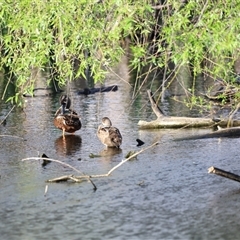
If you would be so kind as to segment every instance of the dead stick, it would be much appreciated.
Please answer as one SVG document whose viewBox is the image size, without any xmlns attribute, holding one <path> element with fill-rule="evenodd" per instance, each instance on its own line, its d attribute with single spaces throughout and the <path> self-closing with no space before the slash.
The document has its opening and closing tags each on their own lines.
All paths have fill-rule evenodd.
<svg viewBox="0 0 240 240">
<path fill-rule="evenodd" d="M 23 138 L 18 136 L 10 135 L 0 135 L 0 137 L 8 137 L 17 138 L 23 140 L 25 139 Z"/>
<path fill-rule="evenodd" d="M 70 178 L 74 175 L 65 175 L 67 176 L 63 176 L 49 180 L 46 181 L 49 182 L 55 182 L 66 181 L 70 179 L 72 179 Z"/>
<path fill-rule="evenodd" d="M 235 110 L 229 114 L 229 119 L 227 125 L 227 127 L 231 127 L 229 126 L 232 125 L 233 121 L 232 119 L 235 113 L 239 110 L 240 106 L 240 104 L 239 102 Z"/>
<path fill-rule="evenodd" d="M 107 177 L 115 170 L 123 164 L 131 159 L 135 157 L 144 151 L 145 151 L 150 148 L 158 144 L 158 142 L 156 142 L 151 145 L 143 149 L 142 149 L 129 157 L 127 159 L 123 160 L 117 165 L 111 169 L 108 173 L 104 174 L 95 175 L 83 176 L 84 175 L 80 176 L 74 176 L 75 179 L 80 179 L 89 177 L 90 178 L 96 178 Z M 59 178 L 55 178 L 55 179 L 48 180 L 48 181 L 53 182 L 59 179 Z M 65 177 L 69 177 L 67 176 L 62 176 Z M 61 176 L 60 178 L 61 179 Z"/>
<path fill-rule="evenodd" d="M 61 161 L 49 158 L 33 157 L 28 158 L 22 159 L 22 161 L 34 160 L 38 160 L 40 159 L 50 161 L 59 163 L 68 167 L 85 176 L 83 177 L 86 178 L 87 178 L 93 186 L 95 191 L 96 189 L 97 191 L 97 187 L 96 186 L 90 178 L 91 177 L 83 173 L 77 169 L 68 164 L 61 162 Z"/>
<path fill-rule="evenodd" d="M 99 174 L 97 175 L 89 175 L 90 178 L 97 178 L 106 177 L 109 175 L 107 174 Z M 79 179 L 84 178 L 86 177 L 84 176 L 75 176 L 75 178 Z"/>
<path fill-rule="evenodd" d="M 79 179 L 74 176 L 70 176 L 70 178 L 69 179 L 75 182 L 79 183 L 83 181 L 82 179 Z"/>
<path fill-rule="evenodd" d="M 35 160 L 45 160 L 59 163 L 70 168 L 83 175 L 86 175 L 82 173 L 82 172 L 68 164 L 58 160 L 49 158 L 34 157 L 30 157 L 28 158 L 22 159 L 22 161 Z"/>
<path fill-rule="evenodd" d="M 97 188 L 90 178 L 107 177 L 115 170 L 123 164 L 131 159 L 135 157 L 141 153 L 158 144 L 160 142 L 156 142 L 151 145 L 147 147 L 140 150 L 121 162 L 110 170 L 107 174 L 95 175 L 87 175 L 77 176 L 71 175 L 63 176 L 61 177 L 48 180 L 46 181 L 49 182 L 54 182 L 63 181 L 72 180 L 76 182 L 79 182 L 79 178 L 80 179 L 84 178 L 89 180 L 92 184 L 94 186 L 94 190 L 98 189 Z M 56 162 L 67 166 L 82 174 L 80 171 L 68 164 L 62 162 L 58 160 L 48 158 L 32 157 L 30 158 L 22 159 L 22 161 L 31 160 L 37 160 L 41 159 Z"/>
<path fill-rule="evenodd" d="M 240 176 L 232 173 L 230 172 L 228 172 L 218 168 L 216 168 L 212 166 L 212 168 L 211 166 L 208 170 L 208 173 L 213 173 L 220 176 L 236 181 L 240 182 Z"/>
<path fill-rule="evenodd" d="M 157 117 L 157 118 L 161 118 L 164 117 L 164 113 L 162 111 L 158 106 L 155 100 L 151 91 L 149 90 L 147 90 L 147 92 L 151 105 L 153 111 Z"/>
<path fill-rule="evenodd" d="M 108 177 L 114 170 L 115 170 L 123 164 L 129 160 L 133 158 L 141 153 L 146 150 L 158 144 L 158 142 L 155 142 L 155 143 L 137 152 L 126 159 L 121 162 L 110 170 L 107 174 Z"/>
</svg>

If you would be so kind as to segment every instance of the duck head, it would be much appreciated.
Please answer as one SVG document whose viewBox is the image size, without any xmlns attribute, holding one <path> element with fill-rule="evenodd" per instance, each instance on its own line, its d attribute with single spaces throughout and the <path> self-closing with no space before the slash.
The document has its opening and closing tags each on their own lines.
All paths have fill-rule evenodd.
<svg viewBox="0 0 240 240">
<path fill-rule="evenodd" d="M 69 109 L 71 105 L 71 101 L 69 97 L 66 95 L 62 95 L 59 100 L 62 107 L 62 114 L 64 114 L 67 108 L 68 109 Z"/>
<path fill-rule="evenodd" d="M 110 127 L 112 126 L 112 124 L 111 120 L 107 117 L 103 117 L 102 119 L 102 123 L 103 127 L 107 127 L 105 128 Z"/>
</svg>

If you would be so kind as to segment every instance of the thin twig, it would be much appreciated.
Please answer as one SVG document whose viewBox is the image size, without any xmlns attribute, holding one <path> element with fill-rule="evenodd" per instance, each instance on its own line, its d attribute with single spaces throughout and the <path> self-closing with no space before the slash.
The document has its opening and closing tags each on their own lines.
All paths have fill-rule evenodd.
<svg viewBox="0 0 240 240">
<path fill-rule="evenodd" d="M 167 75 L 168 67 L 169 63 L 168 65 L 169 59 L 169 51 L 166 51 L 165 58 L 165 64 L 163 76 L 162 85 L 162 89 L 161 102 L 164 102 L 165 96 L 166 86 L 165 88 L 165 83 L 167 83 Z"/>
<path fill-rule="evenodd" d="M 46 160 L 59 163 L 70 168 L 83 175 L 86 175 L 77 169 L 68 164 L 63 162 L 59 160 L 49 158 L 35 157 L 31 157 L 29 158 L 22 159 L 22 161 L 37 160 Z"/>
<path fill-rule="evenodd" d="M 3 100 L 5 97 L 7 90 L 12 78 L 12 71 L 9 77 L 8 81 L 4 89 L 4 91 L 1 99 Z"/>
<path fill-rule="evenodd" d="M 121 162 L 110 170 L 107 174 L 107 176 L 108 176 L 115 170 L 123 164 L 129 160 L 135 157 L 141 153 L 145 151 L 150 148 L 151 148 L 159 143 L 160 142 L 156 142 L 151 145 L 143 149 L 142 149 L 139 151 L 135 153 L 126 159 Z"/>
<path fill-rule="evenodd" d="M 126 162 L 135 157 L 141 153 L 151 148 L 159 143 L 160 142 L 156 142 L 151 145 L 145 148 L 144 148 L 137 152 L 133 154 L 129 157 L 128 158 L 123 160 L 109 171 L 108 173 L 104 174 L 95 175 L 91 175 L 88 177 L 92 178 L 107 177 L 115 170 Z M 74 176 L 77 178 L 82 178 L 85 176 L 76 176 L 78 177 Z"/>
<path fill-rule="evenodd" d="M 65 175 L 63 176 L 52 179 L 46 181 L 49 182 L 56 182 L 67 181 L 69 178 L 70 180 L 73 175 Z"/>
<path fill-rule="evenodd" d="M 78 182 L 79 183 L 83 181 L 79 179 L 74 176 L 72 176 L 68 178 L 74 181 L 74 182 Z"/>
<path fill-rule="evenodd" d="M 230 113 L 229 115 L 229 119 L 227 125 L 227 127 L 230 127 L 230 124 L 232 124 L 232 119 L 235 113 L 239 110 L 240 106 L 240 103 L 238 103 L 235 110 Z"/>
<path fill-rule="evenodd" d="M 59 163 L 70 168 L 83 175 L 83 177 L 88 179 L 94 187 L 94 190 L 98 189 L 97 188 L 95 184 L 94 184 L 90 178 L 91 177 L 83 173 L 77 169 L 68 164 L 61 161 L 49 158 L 33 157 L 28 158 L 22 159 L 22 161 L 35 160 L 41 160 L 39 159 L 50 161 Z"/>
<path fill-rule="evenodd" d="M 24 140 L 24 138 L 18 136 L 10 135 L 0 135 L 0 137 L 9 137 L 16 138 Z"/>
<path fill-rule="evenodd" d="M 0 125 L 4 122 L 13 110 L 16 106 L 17 105 L 14 105 L 5 117 L 2 121 L 1 123 L 0 121 Z"/>
<path fill-rule="evenodd" d="M 203 15 L 205 10 L 206 10 L 206 8 L 208 5 L 208 1 L 206 1 L 204 5 L 198 18 L 196 22 L 195 26 L 198 26 L 199 23 L 201 18 L 202 18 Z"/>
<path fill-rule="evenodd" d="M 68 164 L 62 162 L 58 160 L 48 158 L 34 157 L 33 157 L 22 159 L 22 161 L 33 160 L 39 160 L 39 159 L 51 161 L 59 163 L 68 167 L 72 169 L 81 174 L 81 176 L 67 175 L 52 179 L 46 181 L 49 182 L 55 182 L 71 180 L 75 182 L 81 182 L 81 180 L 79 180 L 84 178 L 90 181 L 94 187 L 94 191 L 95 190 L 97 189 L 96 185 L 92 182 L 90 178 L 108 177 L 110 174 L 122 165 L 131 159 L 135 157 L 141 153 L 149 149 L 158 144 L 158 142 L 156 142 L 151 145 L 145 148 L 144 148 L 137 152 L 132 155 L 126 159 L 123 160 L 109 171 L 109 172 L 105 174 L 95 175 L 86 175 L 81 172 L 77 169 Z"/>
<path fill-rule="evenodd" d="M 46 185 L 45 188 L 44 196 L 46 196 L 48 189 L 48 185 Z"/>
<path fill-rule="evenodd" d="M 147 92 L 151 105 L 153 111 L 157 117 L 159 120 L 159 118 L 163 118 L 164 117 L 164 113 L 163 112 L 158 106 L 151 91 L 149 90 L 147 90 Z"/>
<path fill-rule="evenodd" d="M 95 175 L 90 175 L 91 178 L 106 177 L 108 176 L 115 170 L 123 164 L 131 159 L 135 157 L 141 153 L 151 148 L 159 143 L 160 142 L 156 142 L 151 145 L 145 148 L 144 148 L 137 152 L 133 154 L 129 157 L 128 158 L 123 160 L 109 171 L 109 172 L 105 174 Z M 78 176 L 80 177 L 76 177 L 79 178 L 84 177 L 82 176 Z"/>
<path fill-rule="evenodd" d="M 113 74 L 125 83 L 129 85 L 130 87 L 131 85 L 131 84 L 123 78 L 112 69 L 112 68 L 108 66 L 104 66 L 107 70 Z"/>
</svg>

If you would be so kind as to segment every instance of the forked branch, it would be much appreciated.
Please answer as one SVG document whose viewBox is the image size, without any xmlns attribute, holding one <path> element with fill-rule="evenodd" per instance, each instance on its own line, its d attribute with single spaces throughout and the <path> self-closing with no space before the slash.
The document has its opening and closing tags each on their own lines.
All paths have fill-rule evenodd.
<svg viewBox="0 0 240 240">
<path fill-rule="evenodd" d="M 95 175 L 87 175 L 84 173 L 75 168 L 68 164 L 54 159 L 37 157 L 33 157 L 22 159 L 22 161 L 35 160 L 45 160 L 59 163 L 72 169 L 77 172 L 81 174 L 80 176 L 70 175 L 61 176 L 56 178 L 47 180 L 47 182 L 55 182 L 68 181 L 79 182 L 77 183 L 84 181 L 82 180 L 87 180 L 91 182 L 94 187 L 94 191 L 95 190 L 98 188 L 96 186 L 90 178 L 94 178 L 107 177 L 114 171 L 122 165 L 131 159 L 135 157 L 141 153 L 157 145 L 159 143 L 157 142 L 156 142 L 151 145 L 145 148 L 144 148 L 128 157 L 127 159 L 124 159 L 118 164 L 105 174 Z"/>
<path fill-rule="evenodd" d="M 106 177 L 110 176 L 110 174 L 122 165 L 131 159 L 135 157 L 141 153 L 157 145 L 159 143 L 157 142 L 156 142 L 151 145 L 145 148 L 144 148 L 137 152 L 133 154 L 129 157 L 126 159 L 124 159 L 118 164 L 105 174 L 91 175 L 87 175 L 75 168 L 68 164 L 55 159 L 48 158 L 34 157 L 26 158 L 22 159 L 22 161 L 37 160 L 45 160 L 53 162 L 56 162 L 68 167 L 81 174 L 80 176 L 68 175 L 63 176 L 47 180 L 47 182 L 57 182 L 68 181 L 79 182 L 77 183 L 84 181 L 82 180 L 87 180 L 91 182 L 94 187 L 94 191 L 95 190 L 98 188 L 96 186 L 90 178 L 97 178 Z"/>
<path fill-rule="evenodd" d="M 97 191 L 97 187 L 96 186 L 90 178 L 91 177 L 87 175 L 70 165 L 61 161 L 49 158 L 35 157 L 32 157 L 28 158 L 22 159 L 22 161 L 35 160 L 44 160 L 49 161 L 56 162 L 68 167 L 81 174 L 82 174 L 82 178 L 84 178 L 90 182 L 93 186 L 95 191 L 96 189 Z M 63 176 L 58 178 L 57 177 L 55 181 L 48 180 L 48 182 L 58 182 L 63 181 L 72 180 L 76 182 L 79 182 L 79 180 L 76 181 L 74 175 L 69 175 L 67 176 Z"/>
</svg>

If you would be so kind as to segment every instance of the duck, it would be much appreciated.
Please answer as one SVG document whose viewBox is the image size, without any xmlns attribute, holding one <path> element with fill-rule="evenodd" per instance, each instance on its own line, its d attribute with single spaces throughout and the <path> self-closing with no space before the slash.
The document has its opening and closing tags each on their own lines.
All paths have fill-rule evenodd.
<svg viewBox="0 0 240 240">
<path fill-rule="evenodd" d="M 63 137 L 65 134 L 65 132 L 72 133 L 76 132 L 77 130 L 81 129 L 82 124 L 81 123 L 80 117 L 74 110 L 70 109 L 71 105 L 71 101 L 69 97 L 66 95 L 61 95 L 59 100 L 61 105 L 61 106 L 56 112 L 54 118 L 54 124 L 55 126 L 63 131 Z"/>
<path fill-rule="evenodd" d="M 118 128 L 112 126 L 112 124 L 111 120 L 107 117 L 103 117 L 102 120 L 101 124 L 98 126 L 97 135 L 100 141 L 107 147 L 113 147 L 120 148 L 120 146 L 122 143 L 122 137 L 120 132 Z"/>
</svg>

